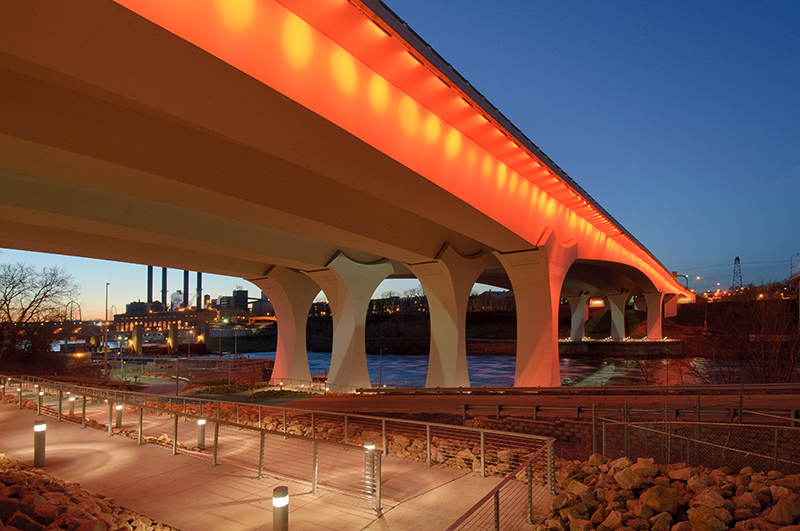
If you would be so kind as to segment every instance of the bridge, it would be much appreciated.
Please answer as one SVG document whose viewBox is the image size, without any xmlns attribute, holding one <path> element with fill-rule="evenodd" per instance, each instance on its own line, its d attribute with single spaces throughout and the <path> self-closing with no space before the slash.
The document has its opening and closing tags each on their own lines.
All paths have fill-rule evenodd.
<svg viewBox="0 0 800 531">
<path fill-rule="evenodd" d="M 310 304 L 322 289 L 331 305 L 335 330 L 329 384 L 344 387 L 369 386 L 364 346 L 365 315 L 371 295 L 384 278 L 418 278 L 428 297 L 432 327 L 427 386 L 468 386 L 464 330 L 468 294 L 476 281 L 514 289 L 518 324 L 516 386 L 560 385 L 556 314 L 562 296 L 571 302 L 573 339 L 580 341 L 588 297 L 605 297 L 612 311 L 612 338 L 624 338 L 624 306 L 632 296 L 647 307 L 647 338 L 660 340 L 662 317 L 674 311 L 677 298 L 688 293 L 653 255 L 397 17 L 377 0 L 265 0 L 261 1 L 93 0 L 54 3 L 42 0 L 8 0 L 0 4 L 0 215 L 3 225 L 0 246 L 232 275 L 251 281 L 271 299 L 280 326 L 274 378 L 310 379 L 305 347 L 305 322 Z"/>
</svg>

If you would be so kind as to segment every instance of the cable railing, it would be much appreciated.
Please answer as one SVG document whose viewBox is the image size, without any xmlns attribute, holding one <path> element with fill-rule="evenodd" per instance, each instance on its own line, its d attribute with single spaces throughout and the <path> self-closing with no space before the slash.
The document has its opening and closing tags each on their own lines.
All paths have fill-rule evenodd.
<svg viewBox="0 0 800 531">
<path fill-rule="evenodd" d="M 555 493 L 554 454 L 554 438 L 521 463 L 493 489 L 451 525 L 446 531 L 476 530 L 513 531 L 542 521 L 548 513 L 550 500 Z"/>
</svg>

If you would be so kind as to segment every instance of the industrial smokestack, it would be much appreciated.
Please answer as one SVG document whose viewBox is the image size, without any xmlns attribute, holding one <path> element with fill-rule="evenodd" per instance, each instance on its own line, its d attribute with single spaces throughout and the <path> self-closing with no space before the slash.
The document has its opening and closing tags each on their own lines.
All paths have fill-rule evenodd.
<svg viewBox="0 0 800 531">
<path fill-rule="evenodd" d="M 183 289 L 184 296 L 183 301 L 180 307 L 186 308 L 188 307 L 189 293 L 189 271 L 185 269 L 184 274 L 184 291 Z"/>
<path fill-rule="evenodd" d="M 167 268 L 162 266 L 162 280 L 161 301 L 165 308 L 167 308 L 169 303 L 167 297 Z"/>
<path fill-rule="evenodd" d="M 153 302 L 153 266 L 147 266 L 147 303 L 150 304 Z"/>
<path fill-rule="evenodd" d="M 197 290 L 196 309 L 199 310 L 203 308 L 202 289 L 202 273 L 198 271 L 197 274 L 197 284 L 196 288 Z"/>
</svg>

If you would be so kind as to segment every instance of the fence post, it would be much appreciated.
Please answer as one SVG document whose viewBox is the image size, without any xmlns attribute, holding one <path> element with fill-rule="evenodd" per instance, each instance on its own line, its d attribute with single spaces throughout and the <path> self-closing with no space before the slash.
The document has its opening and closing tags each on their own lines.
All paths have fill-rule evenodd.
<svg viewBox="0 0 800 531">
<path fill-rule="evenodd" d="M 626 401 L 623 408 L 624 436 L 624 454 L 626 457 L 630 457 L 629 446 L 629 436 L 630 432 L 629 425 L 629 405 Z"/>
<path fill-rule="evenodd" d="M 212 452 L 212 466 L 216 466 L 217 464 L 218 445 L 219 433 L 219 422 L 215 422 L 214 429 L 213 454 Z"/>
<path fill-rule="evenodd" d="M 138 432 L 138 445 L 142 446 L 143 440 L 143 416 L 144 406 L 143 406 L 139 408 Z"/>
<path fill-rule="evenodd" d="M 259 424 L 258 423 L 259 429 L 263 429 L 262 420 L 262 408 L 259 404 L 258 408 L 258 412 Z"/>
<path fill-rule="evenodd" d="M 285 407 L 283 410 L 283 431 L 285 435 L 287 432 L 287 411 Z"/>
<path fill-rule="evenodd" d="M 348 416 L 346 412 L 344 415 L 344 444 L 349 444 L 348 423 Z"/>
<path fill-rule="evenodd" d="M 84 389 L 82 397 L 82 411 L 81 428 L 84 429 L 86 428 L 86 393 L 85 389 Z"/>
<path fill-rule="evenodd" d="M 382 418 L 382 451 L 384 455 L 388 455 L 387 441 L 386 430 L 386 420 Z"/>
<path fill-rule="evenodd" d="M 526 476 L 528 493 L 527 498 L 527 506 L 528 510 L 527 515 L 527 524 L 534 524 L 533 519 L 533 513 L 532 498 L 533 494 L 532 473 L 532 462 L 528 462 L 526 469 Z"/>
<path fill-rule="evenodd" d="M 311 488 L 312 494 L 316 494 L 316 490 L 318 475 L 318 441 L 314 440 L 312 443 L 313 446 L 312 451 L 312 484 Z"/>
<path fill-rule="evenodd" d="M 431 459 L 432 452 L 431 451 L 431 443 L 430 424 L 426 422 L 426 442 L 427 466 L 430 467 L 432 466 Z"/>
<path fill-rule="evenodd" d="M 500 524 L 500 502 L 499 489 L 494 494 L 494 515 L 495 531 L 501 531 Z"/>
<path fill-rule="evenodd" d="M 312 430 L 311 438 L 314 439 L 316 438 L 315 433 L 316 433 L 315 426 L 315 413 L 313 410 L 311 413 L 311 432 Z"/>
<path fill-rule="evenodd" d="M 596 424 L 597 420 L 596 411 L 596 404 L 592 404 L 592 454 L 597 454 L 596 433 Z"/>
<path fill-rule="evenodd" d="M 696 466 L 698 463 L 698 446 L 699 434 L 700 412 L 700 397 L 696 395 L 695 400 L 694 423 L 694 431 L 693 454 L 694 455 L 693 464 Z"/>
<path fill-rule="evenodd" d="M 63 394 L 62 389 L 59 388 L 58 393 L 58 422 L 62 422 L 62 412 Z"/>
<path fill-rule="evenodd" d="M 173 436 L 174 434 L 173 442 L 173 446 L 172 455 L 177 455 L 178 429 L 178 424 L 179 416 L 176 412 L 174 415 L 174 421 L 173 426 L 174 424 Z"/>
<path fill-rule="evenodd" d="M 606 449 L 606 422 L 604 421 L 602 425 L 602 452 L 603 456 L 607 456 Z"/>
<path fill-rule="evenodd" d="M 742 425 L 743 419 L 743 414 L 744 398 L 743 389 L 740 389 L 739 394 L 739 404 L 738 423 Z"/>
<path fill-rule="evenodd" d="M 376 480 L 375 510 L 379 512 L 381 511 L 381 500 L 382 466 L 382 457 L 381 453 L 376 453 L 376 470 L 375 474 Z"/>
<path fill-rule="evenodd" d="M 774 449 L 774 459 L 773 470 L 778 470 L 778 455 L 779 433 L 779 426 L 775 426 Z"/>
<path fill-rule="evenodd" d="M 258 478 L 261 478 L 263 475 L 264 452 L 265 448 L 265 434 L 262 430 L 260 434 L 259 459 Z M 313 486 L 312 489 L 313 491 Z"/>
<path fill-rule="evenodd" d="M 480 455 L 481 473 L 481 477 L 486 477 L 486 468 L 485 451 L 486 447 L 485 440 L 485 434 L 484 430 L 481 430 L 480 435 L 480 448 L 481 446 Z"/>
<path fill-rule="evenodd" d="M 555 441 L 552 441 L 550 445 L 547 447 L 546 454 L 547 459 L 548 489 L 551 494 L 554 495 L 556 494 L 555 476 L 555 454 L 554 447 Z"/>
<path fill-rule="evenodd" d="M 236 403 L 236 423 L 239 424 L 240 422 L 240 410 L 239 405 L 240 404 Z"/>
</svg>

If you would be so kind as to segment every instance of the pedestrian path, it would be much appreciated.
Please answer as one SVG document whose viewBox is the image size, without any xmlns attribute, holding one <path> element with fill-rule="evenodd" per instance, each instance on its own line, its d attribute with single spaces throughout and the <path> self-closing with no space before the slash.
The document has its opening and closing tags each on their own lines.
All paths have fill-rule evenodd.
<svg viewBox="0 0 800 531">
<path fill-rule="evenodd" d="M 309 484 L 264 475 L 260 480 L 254 471 L 226 465 L 211 467 L 209 460 L 182 453 L 174 456 L 168 448 L 147 444 L 139 447 L 136 441 L 122 436 L 108 437 L 106 432 L 89 428 L 83 429 L 76 423 L 45 416 L 47 424 L 45 472 L 67 481 L 79 483 L 88 491 L 110 496 L 120 505 L 183 531 L 205 531 L 215 529 L 248 530 L 267 530 L 272 528 L 272 490 L 279 485 L 289 486 L 289 529 L 295 531 L 306 530 L 443 530 L 500 482 L 499 478 L 482 478 L 476 474 L 450 468 L 428 467 L 423 464 L 392 457 L 384 457 L 382 473 L 382 510 L 379 514 L 368 501 L 348 494 L 320 488 L 313 495 Z M 33 425 L 37 413 L 11 404 L 0 404 L 0 452 L 27 464 L 33 464 Z"/>
</svg>

